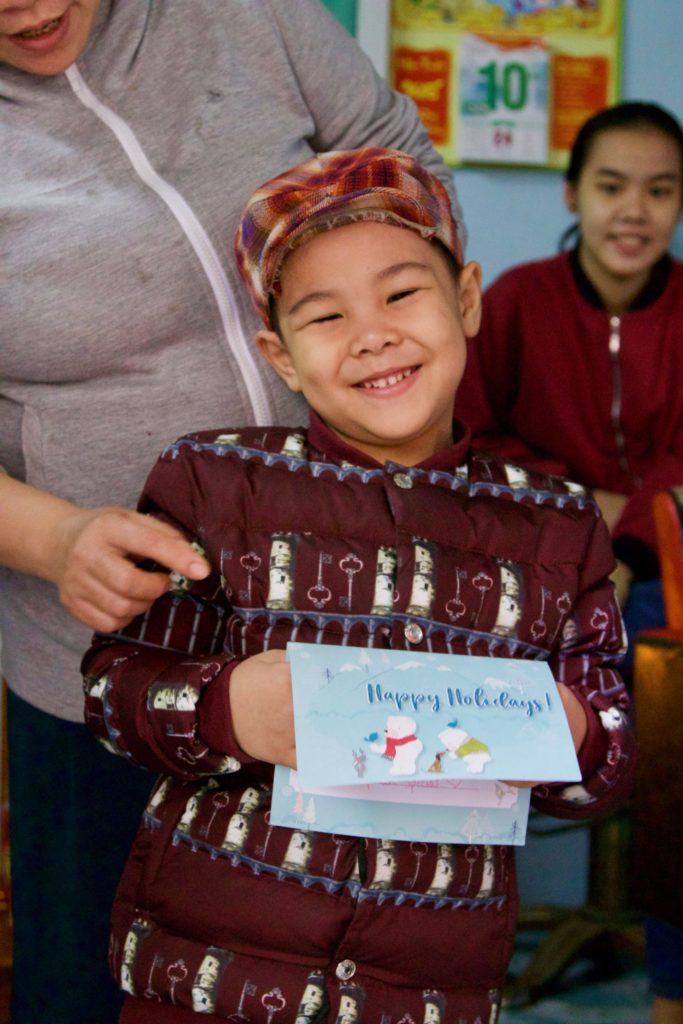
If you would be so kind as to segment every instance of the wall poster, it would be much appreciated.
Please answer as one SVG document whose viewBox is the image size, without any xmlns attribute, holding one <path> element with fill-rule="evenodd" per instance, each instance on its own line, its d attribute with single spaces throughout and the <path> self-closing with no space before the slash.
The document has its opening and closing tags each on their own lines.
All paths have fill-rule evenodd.
<svg viewBox="0 0 683 1024">
<path fill-rule="evenodd" d="M 391 0 L 391 79 L 394 86 L 414 99 L 435 146 L 449 164 L 501 164 L 564 168 L 576 131 L 587 117 L 618 99 L 619 85 L 622 0 Z"/>
</svg>

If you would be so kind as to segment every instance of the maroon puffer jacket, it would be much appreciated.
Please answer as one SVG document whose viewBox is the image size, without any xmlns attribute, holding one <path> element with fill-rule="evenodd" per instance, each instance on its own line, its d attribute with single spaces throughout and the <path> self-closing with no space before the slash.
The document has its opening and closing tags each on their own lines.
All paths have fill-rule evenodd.
<svg viewBox="0 0 683 1024">
<path fill-rule="evenodd" d="M 310 431 L 267 428 L 192 435 L 167 448 L 149 477 L 140 507 L 173 523 L 201 544 L 215 570 L 207 580 L 189 586 L 185 580 L 118 636 L 98 639 L 84 659 L 87 721 L 94 733 L 120 753 L 163 775 L 150 802 L 118 893 L 113 919 L 111 969 L 125 991 L 135 997 L 133 1021 L 157 1021 L 174 1005 L 220 1020 L 240 1018 L 256 1024 L 303 1024 L 322 1012 L 335 1021 L 494 1022 L 513 942 L 516 914 L 513 848 L 371 841 L 271 827 L 268 812 L 272 767 L 246 757 L 233 739 L 228 693 L 232 668 L 241 659 L 292 640 L 548 660 L 555 677 L 573 688 L 588 711 L 589 733 L 580 753 L 583 785 L 534 789 L 535 805 L 558 816 L 581 817 L 604 811 L 625 796 L 631 780 L 632 745 L 624 724 L 625 692 L 614 666 L 622 647 L 622 623 L 608 578 L 613 564 L 607 529 L 584 491 L 555 478 L 526 473 L 470 451 L 467 436 L 419 467 L 383 466 L 347 447 L 313 416 Z"/>
</svg>

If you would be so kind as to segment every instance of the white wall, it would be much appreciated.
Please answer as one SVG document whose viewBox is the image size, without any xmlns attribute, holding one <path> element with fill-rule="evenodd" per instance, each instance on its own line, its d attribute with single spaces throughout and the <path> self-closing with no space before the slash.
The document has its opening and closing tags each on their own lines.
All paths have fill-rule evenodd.
<svg viewBox="0 0 683 1024">
<path fill-rule="evenodd" d="M 481 261 L 485 283 L 490 282 L 500 271 L 515 263 L 548 255 L 555 251 L 560 234 L 571 221 L 562 204 L 562 175 L 558 172 L 534 170 L 481 169 L 457 168 L 454 174 L 469 233 L 468 257 Z M 622 98 L 648 100 L 663 104 L 683 122 L 683 74 L 680 55 L 683 51 L 683 0 L 624 0 Z M 383 73 L 387 71 L 388 0 L 358 0 L 358 39 Z M 683 228 L 679 227 L 674 247 L 675 254 L 683 258 Z"/>
</svg>

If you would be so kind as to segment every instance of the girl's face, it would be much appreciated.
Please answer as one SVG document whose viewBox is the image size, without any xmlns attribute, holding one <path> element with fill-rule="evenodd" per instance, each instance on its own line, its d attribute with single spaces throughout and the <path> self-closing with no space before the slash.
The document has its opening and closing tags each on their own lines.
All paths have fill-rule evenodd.
<svg viewBox="0 0 683 1024">
<path fill-rule="evenodd" d="M 0 0 L 0 63 L 6 63 L 27 72 L 38 75 L 54 75 L 62 73 L 77 59 L 85 46 L 99 5 L 99 0 Z"/>
<path fill-rule="evenodd" d="M 577 184 L 565 183 L 565 197 L 568 208 L 577 214 L 580 226 L 579 258 L 583 269 L 611 312 L 618 313 L 624 311 L 647 282 L 652 267 L 669 248 L 681 210 L 682 195 L 681 154 L 674 140 L 656 129 L 640 128 L 613 128 L 595 137 Z"/>
</svg>

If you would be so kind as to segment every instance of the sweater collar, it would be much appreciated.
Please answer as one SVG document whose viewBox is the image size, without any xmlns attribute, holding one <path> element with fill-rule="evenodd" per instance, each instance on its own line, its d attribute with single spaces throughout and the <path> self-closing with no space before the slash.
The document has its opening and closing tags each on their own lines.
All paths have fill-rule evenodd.
<svg viewBox="0 0 683 1024">
<path fill-rule="evenodd" d="M 628 311 L 636 311 L 651 305 L 659 298 L 666 288 L 673 266 L 673 262 L 669 254 L 665 254 L 653 267 L 648 280 L 641 291 L 630 305 Z M 582 297 L 593 307 L 601 310 L 605 308 L 602 299 L 581 266 L 579 259 L 577 246 L 568 253 L 569 263 L 575 284 Z"/>
<path fill-rule="evenodd" d="M 344 441 L 327 426 L 314 410 L 309 409 L 308 443 L 322 460 L 339 464 L 346 463 L 367 468 L 381 468 L 398 465 L 390 461 L 383 464 Z M 414 467 L 426 470 L 440 470 L 452 472 L 456 466 L 462 465 L 467 459 L 470 450 L 471 434 L 469 428 L 454 419 L 453 424 L 453 434 L 454 442 L 451 446 L 436 453 Z"/>
</svg>

